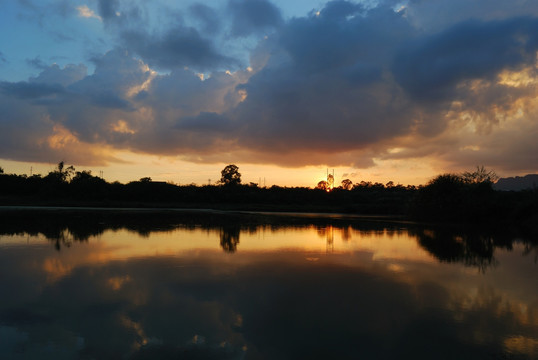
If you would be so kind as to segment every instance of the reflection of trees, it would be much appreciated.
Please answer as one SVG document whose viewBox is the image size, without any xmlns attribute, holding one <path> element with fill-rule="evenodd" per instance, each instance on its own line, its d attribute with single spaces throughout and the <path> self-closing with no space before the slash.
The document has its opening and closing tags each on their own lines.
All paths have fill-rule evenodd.
<svg viewBox="0 0 538 360">
<path fill-rule="evenodd" d="M 334 230 L 333 226 L 329 226 L 327 229 L 326 234 L 326 251 L 327 253 L 331 253 L 334 252 Z"/>
<path fill-rule="evenodd" d="M 240 231 L 240 227 L 236 226 L 225 227 L 221 228 L 220 235 L 220 245 L 225 252 L 232 253 L 236 251 L 239 243 Z"/>
<path fill-rule="evenodd" d="M 528 255 L 534 252 L 534 263 L 538 263 L 538 245 L 533 245 L 529 243 L 525 243 L 525 245 L 523 255 Z"/>
<path fill-rule="evenodd" d="M 512 249 L 513 241 L 511 237 L 506 237 L 501 234 L 496 235 L 478 232 L 469 229 L 463 230 L 454 230 L 439 228 L 434 230 L 421 228 L 413 229 L 413 234 L 417 236 L 417 240 L 420 245 L 442 262 L 461 262 L 468 266 L 478 267 L 482 272 L 488 268 L 496 265 L 496 260 L 494 256 L 495 248 L 501 248 Z"/>
<path fill-rule="evenodd" d="M 351 234 L 351 227 L 349 226 L 345 227 L 343 227 L 341 233 L 342 239 L 345 243 L 346 242 L 350 241 L 352 237 Z"/>
<path fill-rule="evenodd" d="M 54 236 L 51 236 L 47 237 L 49 240 L 54 241 L 54 245 L 55 249 L 59 251 L 62 247 L 69 247 L 72 245 L 73 241 L 73 237 L 69 231 L 68 230 L 64 230 Z"/>
<path fill-rule="evenodd" d="M 387 237 L 403 232 L 415 236 L 420 245 L 441 261 L 448 262 L 458 262 L 484 269 L 495 264 L 494 249 L 500 247 L 510 250 L 516 238 L 525 245 L 524 255 L 535 253 L 535 261 L 538 261 L 538 245 L 536 241 L 526 240 L 536 238 L 534 234 L 499 233 L 494 231 L 482 232 L 472 228 L 455 228 L 442 227 L 427 229 L 422 226 L 410 224 L 402 228 L 402 224 L 378 221 L 362 221 L 355 218 L 303 216 L 265 216 L 257 214 L 239 214 L 235 213 L 152 211 L 138 210 L 134 211 L 78 210 L 73 209 L 49 211 L 27 209 L 23 211 L 0 211 L 0 235 L 26 234 L 31 235 L 43 235 L 53 243 L 57 249 L 68 247 L 75 242 L 86 241 L 90 238 L 101 235 L 104 231 L 125 229 L 147 237 L 156 232 L 168 232 L 179 228 L 217 230 L 220 235 L 220 245 L 224 251 L 232 253 L 237 250 L 241 230 L 253 233 L 266 229 L 276 231 L 287 228 L 316 228 L 320 236 L 327 238 L 327 252 L 332 249 L 334 241 L 334 232 L 341 232 L 343 241 L 350 239 L 352 231 L 358 231 L 366 236 L 382 234 Z"/>
</svg>

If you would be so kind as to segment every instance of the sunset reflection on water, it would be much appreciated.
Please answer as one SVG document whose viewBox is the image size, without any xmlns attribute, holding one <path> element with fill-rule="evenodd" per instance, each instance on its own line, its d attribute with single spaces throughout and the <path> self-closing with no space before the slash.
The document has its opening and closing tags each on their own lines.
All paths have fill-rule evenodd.
<svg viewBox="0 0 538 360">
<path fill-rule="evenodd" d="M 53 239 L 40 233 L 0 236 L 0 287 L 6 290 L 0 301 L 0 351 L 9 358 L 27 358 L 39 353 L 41 358 L 200 358 L 250 358 L 254 359 L 319 357 L 334 358 L 432 358 L 482 358 L 486 356 L 531 359 L 538 355 L 538 293 L 535 258 L 527 243 L 513 241 L 508 248 L 496 246 L 491 254 L 485 245 L 466 244 L 458 254 L 458 236 L 465 242 L 480 237 L 454 234 L 454 242 L 439 248 L 428 242 L 431 237 L 444 238 L 434 230 L 395 225 L 364 226 L 345 224 L 322 224 L 278 225 L 273 222 L 245 227 L 238 223 L 228 223 L 224 226 L 182 225 L 138 231 L 117 226 L 79 240 L 68 227 Z"/>
</svg>

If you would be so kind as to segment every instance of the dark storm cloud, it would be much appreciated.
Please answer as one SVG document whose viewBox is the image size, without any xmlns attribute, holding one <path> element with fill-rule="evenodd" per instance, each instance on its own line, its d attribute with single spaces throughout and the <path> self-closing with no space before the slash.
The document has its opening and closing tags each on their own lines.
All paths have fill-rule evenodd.
<svg viewBox="0 0 538 360">
<path fill-rule="evenodd" d="M 336 0 L 330 2 L 326 4 L 322 11 L 320 11 L 320 16 L 323 18 L 333 20 L 341 20 L 349 16 L 353 16 L 359 13 L 363 10 L 362 5 L 343 0 Z"/>
<path fill-rule="evenodd" d="M 99 14 L 104 21 L 108 21 L 108 20 L 116 18 L 119 11 L 120 1 L 118 0 L 98 0 L 98 10 Z"/>
<path fill-rule="evenodd" d="M 228 118 L 217 113 L 211 112 L 203 112 L 198 115 L 194 117 L 183 117 L 175 127 L 179 129 L 200 131 L 209 133 L 216 132 L 220 134 L 229 133 L 235 130 L 237 126 Z"/>
<path fill-rule="evenodd" d="M 215 34 L 221 27 L 221 21 L 216 11 L 212 8 L 206 5 L 201 3 L 197 3 L 190 6 L 189 10 L 190 14 L 194 16 L 201 24 L 201 29 L 204 33 L 209 34 Z"/>
<path fill-rule="evenodd" d="M 321 11 L 319 16 L 313 15 L 308 17 L 293 19 L 279 32 L 279 44 L 292 58 L 298 70 L 305 70 L 311 73 L 326 73 L 332 69 L 367 64 L 378 68 L 388 63 L 396 45 L 412 36 L 414 30 L 401 15 L 388 8 L 377 9 L 370 12 L 367 17 L 348 17 L 356 14 L 361 9 L 354 6 L 346 6 L 347 2 L 339 1 L 335 4 L 330 3 Z"/>
<path fill-rule="evenodd" d="M 241 87 L 249 96 L 237 108 L 235 114 L 244 124 L 241 140 L 244 144 L 262 151 L 281 151 L 285 148 L 335 153 L 350 148 L 362 148 L 366 145 L 407 131 L 412 123 L 413 107 L 405 101 L 405 96 L 395 84 L 386 81 L 383 75 L 389 63 L 389 55 L 399 40 L 414 32 L 400 15 L 389 9 L 380 9 L 367 18 L 355 16 L 361 8 L 351 3 L 339 1 L 327 5 L 320 13 L 304 18 L 293 19 L 279 31 L 277 43 L 267 51 L 273 54 L 283 53 L 282 60 L 275 64 L 269 63 Z M 391 28 L 379 24 L 392 24 Z"/>
<path fill-rule="evenodd" d="M 538 129 L 536 123 L 528 120 L 536 114 L 536 52 L 538 45 L 538 18 L 532 16 L 534 7 L 526 4 L 527 17 L 502 15 L 506 5 L 498 1 L 480 2 L 484 11 L 473 20 L 464 12 L 451 12 L 451 21 L 435 26 L 420 21 L 435 13 L 428 4 L 448 7 L 448 1 L 412 2 L 404 9 L 395 11 L 395 2 L 384 2 L 368 7 L 342 0 L 329 2 L 317 12 L 285 20 L 278 9 L 268 1 L 232 1 L 226 3 L 223 13 L 201 3 L 194 4 L 182 13 L 167 13 L 158 27 L 146 27 L 143 3 L 100 2 L 100 15 L 114 21 L 104 25 L 107 31 L 117 36 L 118 48 L 94 59 L 95 72 L 88 75 L 83 65 L 49 66 L 37 61 L 44 71 L 27 82 L 0 84 L 4 110 L 3 121 L 10 122 L 10 131 L 17 131 L 7 114 L 34 114 L 42 126 L 49 126 L 48 136 L 54 133 L 51 129 L 60 124 L 82 141 L 153 154 L 178 155 L 198 161 L 221 161 L 227 155 L 233 162 L 244 161 L 285 165 L 352 164 L 362 167 L 372 166 L 376 159 L 404 159 L 436 156 L 446 162 L 466 164 L 468 159 L 499 159 L 499 167 L 524 166 L 533 160 L 532 156 L 520 156 L 525 151 L 517 144 L 530 144 Z M 250 49 L 250 68 L 238 63 L 235 50 L 246 42 L 257 45 Z M 495 142 L 504 140 L 503 146 L 495 148 Z M 507 132 L 513 128 L 520 128 L 526 131 Z M 525 160 L 508 162 L 515 156 Z"/>
<path fill-rule="evenodd" d="M 0 91 L 4 96 L 13 97 L 21 99 L 35 99 L 60 94 L 64 92 L 64 88 L 58 84 L 42 84 L 23 82 L 14 83 L 6 82 L 0 82 Z"/>
<path fill-rule="evenodd" d="M 178 25 L 161 34 L 150 34 L 135 30 L 126 31 L 122 33 L 122 40 L 124 45 L 129 49 L 131 49 L 144 59 L 150 65 L 166 69 L 181 68 L 187 66 L 202 70 L 233 66 L 237 65 L 236 60 L 227 56 L 220 54 L 213 44 L 211 40 L 204 38 L 195 28 Z"/>
<path fill-rule="evenodd" d="M 241 37 L 260 32 L 279 26 L 283 21 L 280 10 L 273 4 L 266 0 L 230 0 L 228 3 L 228 9 L 231 15 L 232 22 L 231 35 Z"/>
<path fill-rule="evenodd" d="M 454 96 L 453 92 L 455 87 L 464 80 L 481 79 L 490 79 L 498 74 L 502 69 L 516 69 L 520 66 L 533 62 L 538 45 L 538 19 L 528 18 L 516 18 L 507 20 L 486 22 L 478 21 L 469 21 L 455 26 L 433 36 L 428 36 L 409 45 L 396 56 L 393 71 L 398 82 L 412 95 L 422 99 L 433 99 L 441 97 Z"/>
<path fill-rule="evenodd" d="M 513 2 L 502 0 L 472 1 L 464 0 L 410 0 L 405 10 L 410 22 L 427 33 L 433 33 L 441 31 L 463 21 L 476 20 L 488 21 L 497 20 L 509 19 L 522 16 L 538 16 L 538 2 L 534 1 L 521 1 Z M 394 6 L 402 3 L 394 0 Z"/>
</svg>

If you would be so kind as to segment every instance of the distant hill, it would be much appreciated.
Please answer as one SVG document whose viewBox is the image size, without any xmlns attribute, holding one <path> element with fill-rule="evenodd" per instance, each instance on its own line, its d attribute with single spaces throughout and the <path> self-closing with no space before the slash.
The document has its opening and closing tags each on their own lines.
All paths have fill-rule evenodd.
<svg viewBox="0 0 538 360">
<path fill-rule="evenodd" d="M 522 177 L 518 176 L 515 177 L 501 178 L 493 185 L 496 190 L 511 191 L 515 191 L 529 189 L 538 188 L 538 174 L 529 174 Z"/>
</svg>

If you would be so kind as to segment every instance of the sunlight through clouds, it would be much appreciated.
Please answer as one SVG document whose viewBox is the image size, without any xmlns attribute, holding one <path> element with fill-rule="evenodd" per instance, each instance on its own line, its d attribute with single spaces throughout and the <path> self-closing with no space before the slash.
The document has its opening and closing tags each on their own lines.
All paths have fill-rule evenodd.
<svg viewBox="0 0 538 360">
<path fill-rule="evenodd" d="M 39 46 L 27 62 L 34 69 L 32 74 L 13 82 L 0 79 L 1 158 L 16 161 L 42 161 L 45 154 L 72 153 L 71 149 L 107 147 L 107 152 L 88 152 L 104 158 L 77 158 L 77 165 L 103 163 L 112 166 L 113 153 L 129 152 L 157 157 L 168 156 L 199 164 L 256 164 L 305 170 L 309 166 L 352 168 L 382 175 L 387 182 L 394 176 L 381 163 L 400 160 L 401 178 L 414 177 L 409 167 L 414 162 L 437 163 L 435 171 L 466 170 L 471 162 L 494 168 L 502 176 L 536 171 L 533 155 L 538 149 L 532 140 L 538 126 L 532 119 L 536 111 L 538 5 L 528 2 L 510 6 L 500 0 L 472 2 L 440 0 L 433 2 L 361 2 L 338 0 L 310 4 L 304 1 L 294 7 L 280 1 L 258 0 L 254 1 L 198 2 L 155 4 L 139 1 L 99 1 L 78 5 L 48 0 L 48 6 L 21 2 L 16 9 L 48 31 L 39 36 L 56 36 L 57 44 L 48 50 L 68 51 L 69 44 L 88 45 L 84 62 L 41 55 Z M 81 18 L 100 20 L 84 26 L 73 20 Z M 435 173 L 433 168 L 414 183 L 424 182 Z M 3 58 L 11 58 L 12 47 L 0 49 Z M 49 148 L 35 156 L 35 143 Z M 21 27 L 28 26 L 21 18 L 9 20 Z M 0 69 L 14 66 L 6 60 Z M 302 14 L 288 15 L 303 8 Z"/>
<path fill-rule="evenodd" d="M 102 21 L 104 20 L 86 5 L 83 5 L 76 8 L 80 17 L 87 18 L 94 18 L 100 20 L 98 21 Z"/>
</svg>

